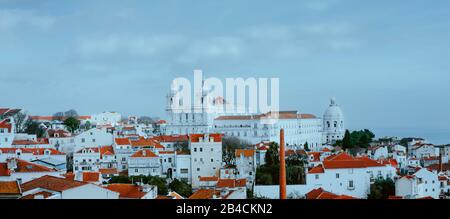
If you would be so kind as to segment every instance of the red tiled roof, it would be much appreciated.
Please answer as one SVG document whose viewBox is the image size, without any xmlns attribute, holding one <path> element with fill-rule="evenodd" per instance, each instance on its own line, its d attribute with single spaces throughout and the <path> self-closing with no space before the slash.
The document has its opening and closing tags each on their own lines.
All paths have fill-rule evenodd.
<svg viewBox="0 0 450 219">
<path fill-rule="evenodd" d="M 242 155 L 245 157 L 253 157 L 255 153 L 255 150 L 253 149 L 236 149 L 235 154 L 236 157 L 240 157 Z"/>
<path fill-rule="evenodd" d="M 55 170 L 47 167 L 19 159 L 15 159 L 17 160 L 17 168 L 13 171 L 16 172 L 20 173 L 31 172 L 55 172 Z M 7 166 L 7 162 L 3 163 L 0 163 L 0 176 L 9 176 L 11 172 L 8 170 Z M 16 158 L 11 158 L 14 159 Z"/>
<path fill-rule="evenodd" d="M 10 176 L 10 170 L 8 168 L 7 163 L 0 163 L 0 176 Z"/>
<path fill-rule="evenodd" d="M 307 153 L 310 157 L 312 154 L 313 158 L 312 162 L 319 162 L 320 160 L 321 152 L 309 152 Z"/>
<path fill-rule="evenodd" d="M 0 151 L 3 153 L 8 153 L 13 154 L 11 153 L 16 153 L 17 150 L 21 150 L 22 152 L 23 153 L 37 155 L 44 155 L 46 150 L 49 150 L 51 155 L 64 155 L 66 154 L 55 149 L 34 148 L 0 148 Z"/>
<path fill-rule="evenodd" d="M 419 199 L 435 199 L 430 196 L 426 196 L 428 197 L 416 198 Z"/>
<path fill-rule="evenodd" d="M 83 181 L 86 182 L 99 182 L 100 178 L 100 172 L 84 172 L 82 173 L 83 179 Z"/>
<path fill-rule="evenodd" d="M 7 108 L 0 108 L 0 115 L 2 115 L 9 111 L 11 109 Z"/>
<path fill-rule="evenodd" d="M 201 138 L 203 138 L 206 136 L 203 134 L 192 134 L 188 137 L 190 137 L 190 141 L 193 142 L 199 142 L 200 137 Z M 222 134 L 209 134 L 209 138 L 213 138 L 214 140 L 214 142 L 222 142 Z"/>
<path fill-rule="evenodd" d="M 12 128 L 12 125 L 5 120 L 1 121 L 0 122 L 0 129 L 8 129 L 8 132 L 11 132 Z"/>
<path fill-rule="evenodd" d="M 332 151 L 328 148 L 324 148 L 323 147 L 322 152 L 330 152 Z"/>
<path fill-rule="evenodd" d="M 101 156 L 108 155 L 113 155 L 115 154 L 112 146 L 104 146 L 100 147 L 100 154 Z"/>
<path fill-rule="evenodd" d="M 3 181 L 5 182 L 0 181 L 0 194 L 21 194 L 21 190 L 19 185 L 17 181 Z"/>
<path fill-rule="evenodd" d="M 88 183 L 78 181 L 74 181 L 63 178 L 60 178 L 52 176 L 47 175 L 42 177 L 41 177 L 25 183 L 21 185 L 21 187 L 24 192 L 38 188 L 61 192 L 70 189 L 82 186 L 87 184 Z"/>
<path fill-rule="evenodd" d="M 308 173 L 311 174 L 320 174 L 325 172 L 323 166 L 321 165 L 317 165 L 319 166 L 314 167 L 310 170 L 309 171 Z"/>
<path fill-rule="evenodd" d="M 48 130 L 47 132 L 49 136 L 49 137 L 54 138 L 63 138 L 70 137 L 73 135 L 69 132 L 61 129 L 57 130 Z"/>
<path fill-rule="evenodd" d="M 333 193 L 328 192 L 321 188 L 317 188 L 319 189 L 314 189 L 307 193 L 306 195 L 306 199 L 356 199 L 355 197 L 344 195 L 337 195 Z"/>
<path fill-rule="evenodd" d="M 35 145 L 50 144 L 47 141 L 41 142 L 34 141 L 30 140 L 14 140 L 12 144 L 15 145 Z"/>
<path fill-rule="evenodd" d="M 323 162 L 323 165 L 325 169 L 330 169 L 351 168 L 357 168 L 376 167 L 380 167 L 385 166 L 385 165 L 378 163 L 378 162 L 367 157 L 363 157 L 355 158 L 350 155 L 346 153 L 340 153 L 340 154 L 327 157 Z"/>
<path fill-rule="evenodd" d="M 217 188 L 228 188 L 245 187 L 246 185 L 246 179 L 219 179 L 219 180 L 217 184 Z"/>
<path fill-rule="evenodd" d="M 159 157 L 156 154 L 151 151 L 147 149 L 142 149 L 144 150 L 140 150 L 135 153 L 130 157 L 134 158 L 150 158 Z"/>
<path fill-rule="evenodd" d="M 161 136 L 155 136 L 151 138 L 153 139 L 160 142 L 182 142 L 190 140 L 188 135 L 163 135 Z"/>
<path fill-rule="evenodd" d="M 200 189 L 190 196 L 188 199 L 212 199 L 214 195 L 219 196 L 221 192 L 210 189 Z"/>
<path fill-rule="evenodd" d="M 75 153 L 82 153 L 83 150 L 87 150 L 90 151 L 88 150 L 94 151 L 91 153 L 99 153 L 100 151 L 101 150 L 97 147 L 92 147 L 88 148 L 85 148 L 81 149 Z"/>
<path fill-rule="evenodd" d="M 152 147 L 160 149 L 164 149 L 165 147 L 163 146 L 158 142 L 152 139 L 145 139 L 141 137 L 139 140 L 131 141 L 131 145 L 134 147 Z"/>
<path fill-rule="evenodd" d="M 109 175 L 114 174 L 118 174 L 118 170 L 115 168 L 102 168 L 104 169 L 99 169 L 99 172 L 102 174 L 107 174 Z"/>
<path fill-rule="evenodd" d="M 115 138 L 115 143 L 118 145 L 131 145 L 131 143 L 129 139 L 127 138 Z"/>
<path fill-rule="evenodd" d="M 200 176 L 199 181 L 205 182 L 206 181 L 218 181 L 219 179 L 219 178 L 215 176 L 212 176 L 208 177 L 201 177 Z"/>
<path fill-rule="evenodd" d="M 42 195 L 44 198 L 45 199 L 53 195 L 52 193 L 44 191 L 43 191 L 36 193 L 27 195 L 20 198 L 21 199 L 34 199 L 37 197 L 35 196 Z"/>
<path fill-rule="evenodd" d="M 63 117 L 47 116 L 30 116 L 31 120 L 44 121 L 50 121 L 57 120 L 62 119 L 60 120 L 64 120 L 68 117 L 61 116 Z M 86 120 L 91 119 L 91 116 L 78 116 L 78 119 L 81 120 Z"/>
<path fill-rule="evenodd" d="M 137 185 L 129 184 L 111 184 L 106 187 L 109 190 L 116 192 L 117 192 L 121 195 L 119 197 L 123 199 L 139 199 L 146 195 L 148 193 L 142 192 L 142 187 Z"/>
<path fill-rule="evenodd" d="M 392 195 L 388 197 L 388 199 L 393 200 L 403 199 L 403 197 L 399 196 L 392 196 Z"/>
</svg>

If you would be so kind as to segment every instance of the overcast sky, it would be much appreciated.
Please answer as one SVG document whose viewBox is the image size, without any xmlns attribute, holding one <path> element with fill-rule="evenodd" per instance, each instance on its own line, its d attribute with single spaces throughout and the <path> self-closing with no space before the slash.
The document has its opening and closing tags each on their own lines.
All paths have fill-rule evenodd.
<svg viewBox="0 0 450 219">
<path fill-rule="evenodd" d="M 91 114 L 106 111 L 118 111 L 125 115 L 164 116 L 165 100 L 172 78 L 180 76 L 191 77 L 194 69 L 203 69 L 205 76 L 224 77 L 280 77 L 281 108 L 285 110 L 297 110 L 322 116 L 332 96 L 343 109 L 349 128 L 394 128 L 438 130 L 449 130 L 450 110 L 450 1 L 444 0 L 425 1 L 421 0 L 395 1 L 328 0 L 294 1 L 237 0 L 215 1 L 205 0 L 123 1 L 101 0 L 45 1 L 0 0 L 0 107 L 21 107 L 36 115 L 43 115 L 74 108 L 81 114 Z"/>
</svg>

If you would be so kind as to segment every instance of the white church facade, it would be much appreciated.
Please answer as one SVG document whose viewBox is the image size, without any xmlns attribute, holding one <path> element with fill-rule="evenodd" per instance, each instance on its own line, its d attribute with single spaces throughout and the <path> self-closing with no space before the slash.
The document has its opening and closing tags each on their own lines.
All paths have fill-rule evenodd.
<svg viewBox="0 0 450 219">
<path fill-rule="evenodd" d="M 168 135 L 182 135 L 197 134 L 220 133 L 226 136 L 239 138 L 253 144 L 265 141 L 271 141 L 279 143 L 279 129 L 285 128 L 285 138 L 287 146 L 304 146 L 307 142 L 309 149 L 314 151 L 321 150 L 323 144 L 331 144 L 343 138 L 345 132 L 344 119 L 342 111 L 333 98 L 330 105 L 325 112 L 323 118 L 318 117 L 312 114 L 305 114 L 294 111 L 282 111 L 278 112 L 278 119 L 274 123 L 266 121 L 274 112 L 262 114 L 236 113 L 227 113 L 223 112 L 225 105 L 230 104 L 222 97 L 216 97 L 212 99 L 205 90 L 198 90 L 193 93 L 201 102 L 200 106 L 193 106 L 190 112 L 183 112 L 183 101 L 175 98 L 176 92 L 173 88 L 167 97 L 167 123 L 163 134 Z M 245 112 L 245 110 L 235 110 L 235 112 Z"/>
</svg>

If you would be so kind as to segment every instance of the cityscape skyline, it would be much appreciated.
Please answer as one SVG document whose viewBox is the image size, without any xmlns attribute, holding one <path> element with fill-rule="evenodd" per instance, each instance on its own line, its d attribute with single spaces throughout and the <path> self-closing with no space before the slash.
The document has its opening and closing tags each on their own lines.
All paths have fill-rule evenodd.
<svg viewBox="0 0 450 219">
<path fill-rule="evenodd" d="M 382 1 L 389 5 L 354 1 L 325 0 L 321 1 L 286 1 L 282 6 L 272 1 L 185 2 L 181 1 L 135 1 L 125 4 L 114 1 L 80 1 L 69 3 L 42 1 L 37 2 L 0 0 L 0 50 L 4 51 L 0 56 L 0 86 L 11 92 L 0 97 L 1 106 L 23 108 L 35 115 L 43 115 L 75 108 L 80 114 L 91 114 L 106 111 L 116 111 L 126 115 L 141 115 L 165 117 L 165 95 L 169 92 L 171 80 L 179 76 L 190 77 L 194 69 L 203 69 L 206 77 L 280 77 L 280 110 L 296 110 L 321 116 L 328 105 L 330 98 L 335 97 L 344 111 L 349 129 L 374 129 L 386 136 L 393 130 L 418 130 L 417 133 L 438 131 L 443 135 L 449 135 L 448 125 L 450 117 L 446 111 L 450 103 L 440 98 L 450 93 L 447 56 L 450 50 L 448 43 L 450 22 L 446 19 L 450 6 L 447 1 L 435 1 L 432 5 L 417 0 L 407 3 Z M 259 11 L 252 11 L 255 4 L 259 5 Z"/>
</svg>

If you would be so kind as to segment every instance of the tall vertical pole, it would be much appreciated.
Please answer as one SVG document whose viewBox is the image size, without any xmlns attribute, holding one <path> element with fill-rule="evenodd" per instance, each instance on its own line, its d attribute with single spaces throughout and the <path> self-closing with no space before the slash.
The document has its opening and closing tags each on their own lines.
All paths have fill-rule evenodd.
<svg viewBox="0 0 450 219">
<path fill-rule="evenodd" d="M 280 176 L 279 180 L 280 186 L 280 199 L 287 199 L 286 192 L 286 172 L 285 153 L 285 144 L 284 133 L 284 129 L 281 129 L 280 132 L 280 153 L 279 151 L 280 159 L 280 172 L 279 176 Z"/>
</svg>

